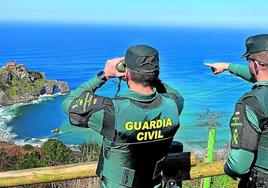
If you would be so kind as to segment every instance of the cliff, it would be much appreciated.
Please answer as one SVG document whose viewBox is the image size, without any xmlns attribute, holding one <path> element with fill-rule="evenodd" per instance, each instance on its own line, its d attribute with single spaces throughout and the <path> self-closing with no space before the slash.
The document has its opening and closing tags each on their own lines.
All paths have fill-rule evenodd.
<svg viewBox="0 0 268 188">
<path fill-rule="evenodd" d="M 65 82 L 54 80 L 47 80 L 44 73 L 37 72 L 29 70 L 22 64 L 18 65 L 14 62 L 10 62 L 3 66 L 0 70 L 0 106 L 5 106 L 17 103 L 26 103 L 36 99 L 41 95 L 46 94 L 52 94 L 59 93 L 64 94 L 69 92 L 69 85 Z"/>
</svg>

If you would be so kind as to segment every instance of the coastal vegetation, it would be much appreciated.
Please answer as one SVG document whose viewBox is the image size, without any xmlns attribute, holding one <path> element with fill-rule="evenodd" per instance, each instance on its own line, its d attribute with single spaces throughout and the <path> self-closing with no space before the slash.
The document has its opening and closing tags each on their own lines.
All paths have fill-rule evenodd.
<svg viewBox="0 0 268 188">
<path fill-rule="evenodd" d="M 98 144 L 94 144 L 86 143 L 79 146 L 76 150 L 72 150 L 67 146 L 60 141 L 53 139 L 49 139 L 40 147 L 35 147 L 30 145 L 18 146 L 10 143 L 2 142 L 0 144 L 0 171 L 14 170 L 19 169 L 26 169 L 30 168 L 51 166 L 65 164 L 93 161 L 98 160 L 100 150 Z M 56 187 L 68 188 L 79 187 L 98 187 L 98 178 L 88 178 L 82 179 L 72 180 L 54 183 L 47 183 L 45 184 L 26 186 L 31 188 Z M 236 187 L 238 183 L 227 176 L 223 175 L 222 176 L 211 177 L 211 187 L 224 187 L 222 188 Z M 227 145 L 225 147 L 217 150 L 215 150 L 213 157 L 215 161 L 221 160 L 225 160 L 229 149 Z M 183 181 L 183 187 L 190 188 L 199 188 L 202 183 L 201 179 L 197 179 L 193 180 Z M 204 148 L 203 155 L 197 155 L 199 163 L 202 163 L 207 151 Z"/>
<path fill-rule="evenodd" d="M 76 150 L 72 150 L 66 145 L 60 141 L 55 139 L 50 139 L 43 143 L 41 147 L 36 147 L 29 145 L 19 146 L 11 143 L 5 142 L 0 142 L 0 171 L 7 171 L 12 170 L 27 169 L 31 168 L 52 166 L 59 165 L 75 163 L 83 162 L 96 161 L 98 158 L 100 150 L 98 145 L 93 143 L 89 144 L 86 143 L 79 146 Z M 89 187 L 89 185 L 97 185 L 98 183 L 97 178 L 89 178 L 82 180 L 71 180 L 62 182 L 41 184 L 39 185 L 23 186 L 26 187 L 38 188 L 49 187 L 62 187 L 66 188 L 81 187 Z"/>
<path fill-rule="evenodd" d="M 29 145 L 21 146 L 11 146 L 11 144 L 4 143 L 7 147 L 2 147 L 3 142 L 0 145 L 0 149 L 8 151 L 5 157 L 11 157 L 11 153 L 16 154 L 17 163 L 14 161 L 9 160 L 9 164 L 16 164 L 14 168 L 10 169 L 34 168 L 35 167 L 47 166 L 47 159 L 55 164 L 59 164 L 59 160 L 63 164 L 92 161 L 98 159 L 99 153 L 100 152 L 98 144 L 83 144 L 76 150 L 69 150 L 68 147 L 58 140 L 50 139 L 41 146 L 43 147 L 37 148 Z M 90 187 L 98 187 L 98 178 L 88 178 L 82 179 L 70 180 L 61 182 L 53 183 L 49 183 L 36 185 L 26 186 L 31 188 L 42 187 L 60 187 L 64 188 L 75 187 L 79 187 L 83 188 Z M 220 176 L 212 177 L 211 183 L 211 187 L 224 187 L 222 188 L 236 187 L 238 183 L 227 176 Z M 197 179 L 193 180 L 183 181 L 183 186 L 188 188 L 193 187 L 199 188 L 201 184 L 201 179 Z M 214 154 L 214 160 L 222 160 L 226 158 L 227 145 L 224 149 L 216 150 Z M 66 157 L 54 160 L 53 162 L 54 157 L 49 157 L 56 152 L 61 153 Z M 44 150 L 51 148 L 51 147 L 56 148 L 51 151 L 45 154 Z M 203 158 L 201 157 L 198 161 L 202 162 Z"/>
<path fill-rule="evenodd" d="M 97 160 L 100 152 L 98 144 L 83 144 L 79 146 L 77 150 L 72 150 L 66 145 L 60 141 L 55 139 L 49 139 L 40 146 L 42 147 L 34 147 L 30 145 L 19 146 L 11 143 L 5 142 L 0 142 L 0 171 L 14 170 L 41 167 L 60 165 L 81 162 L 86 162 L 90 161 Z"/>
</svg>

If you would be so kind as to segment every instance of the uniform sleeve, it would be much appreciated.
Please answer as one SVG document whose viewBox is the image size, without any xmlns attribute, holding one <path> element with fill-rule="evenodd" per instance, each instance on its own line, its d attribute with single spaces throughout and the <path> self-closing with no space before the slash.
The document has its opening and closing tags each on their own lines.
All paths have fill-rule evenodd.
<svg viewBox="0 0 268 188">
<path fill-rule="evenodd" d="M 95 92 L 97 88 L 101 87 L 105 82 L 101 80 L 97 77 L 97 76 L 83 84 L 79 87 L 70 93 L 63 102 L 61 106 L 63 110 L 67 115 L 71 102 L 81 95 L 84 91 L 88 91 L 92 93 L 94 93 Z"/>
<path fill-rule="evenodd" d="M 240 177 L 243 175 L 248 173 L 254 159 L 254 153 L 241 149 L 232 149 L 229 153 L 227 162 L 225 163 L 224 170 L 227 175 L 235 179 L 236 177 Z"/>
<path fill-rule="evenodd" d="M 235 109 L 234 115 L 232 117 L 230 122 L 231 136 L 231 142 L 230 144 L 232 149 L 243 149 L 247 151 L 254 152 L 258 151 L 257 150 L 258 144 L 260 138 L 260 134 L 261 130 L 259 126 L 260 119 L 260 108 L 258 104 L 259 104 L 257 100 L 254 96 L 252 96 L 244 99 L 237 103 Z"/>
<path fill-rule="evenodd" d="M 248 172 L 254 160 L 256 151 L 257 151 L 261 130 L 259 126 L 261 120 L 263 115 L 260 108 L 258 101 L 254 96 L 249 96 L 251 97 L 247 97 L 236 104 L 235 112 L 230 122 L 231 136 L 231 150 L 228 156 L 228 159 L 224 167 L 225 173 L 233 178 L 240 177 Z"/>
<path fill-rule="evenodd" d="M 184 99 L 180 94 L 180 93 L 167 84 L 163 82 L 159 79 L 158 79 L 157 83 L 156 81 L 155 87 L 158 93 L 168 93 L 172 95 L 174 99 L 175 98 L 176 99 L 179 111 L 179 115 L 180 115 L 183 109 L 184 103 Z"/>
<path fill-rule="evenodd" d="M 245 65 L 235 64 L 230 64 L 228 68 L 229 72 L 246 80 L 250 82 L 255 83 L 256 81 L 255 79 L 254 81 L 254 77 L 253 79 L 250 73 L 249 68 L 249 67 Z"/>
</svg>

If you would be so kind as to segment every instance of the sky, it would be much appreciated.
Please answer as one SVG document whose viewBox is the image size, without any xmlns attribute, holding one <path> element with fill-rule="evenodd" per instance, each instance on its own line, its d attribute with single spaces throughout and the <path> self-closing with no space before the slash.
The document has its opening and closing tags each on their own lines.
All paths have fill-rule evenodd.
<svg viewBox="0 0 268 188">
<path fill-rule="evenodd" d="M 268 0 L 0 0 L 0 21 L 5 22 L 42 22 L 65 23 L 82 23 L 105 24 L 145 25 L 160 25 L 183 26 L 221 26 L 244 27 L 268 27 L 268 13 L 267 9 L 268 5 Z"/>
</svg>

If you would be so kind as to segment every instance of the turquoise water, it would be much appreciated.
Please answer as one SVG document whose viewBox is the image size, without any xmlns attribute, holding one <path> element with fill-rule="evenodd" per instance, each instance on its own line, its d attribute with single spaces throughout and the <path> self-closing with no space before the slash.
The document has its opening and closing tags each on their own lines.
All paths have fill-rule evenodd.
<svg viewBox="0 0 268 188">
<path fill-rule="evenodd" d="M 189 143 L 193 146 L 201 146 L 206 143 L 208 132 L 208 127 L 197 126 L 202 122 L 197 117 L 208 109 L 217 113 L 225 113 L 228 117 L 219 119 L 219 125 L 217 131 L 217 139 L 219 144 L 227 143 L 229 139 L 229 131 L 228 122 L 234 108 L 235 101 L 246 91 L 250 89 L 251 85 L 226 73 L 216 77 L 203 64 L 207 62 L 220 61 L 230 61 L 236 63 L 244 63 L 240 56 L 244 51 L 244 40 L 251 35 L 268 32 L 268 30 L 207 28 L 189 28 L 141 27 L 85 25 L 80 25 L 0 24 L 0 61 L 2 65 L 7 61 L 14 61 L 25 64 L 27 68 L 46 73 L 47 79 L 54 79 L 66 81 L 70 84 L 71 89 L 74 89 L 84 82 L 96 75 L 96 73 L 103 69 L 106 60 L 114 57 L 123 56 L 127 47 L 136 44 L 146 44 L 151 45 L 158 49 L 160 54 L 161 78 L 180 92 L 185 99 L 185 107 L 181 117 L 181 127 L 176 135 L 175 139 L 181 141 Z M 26 143 L 37 144 L 49 138 L 56 137 L 68 144 L 75 144 L 90 141 L 100 141 L 101 139 L 92 130 L 72 127 L 59 106 L 66 96 L 45 96 L 33 104 L 25 105 L 18 105 L 4 109 L 0 112 L 4 118 L 0 122 L 0 128 L 6 132 L 10 133 L 12 138 L 18 143 Z M 98 94 L 114 97 L 117 87 L 116 80 L 109 82 L 99 90 Z M 63 134 L 54 136 L 50 131 L 58 127 L 63 130 Z M 121 92 L 125 91 L 127 86 L 123 83 Z"/>
</svg>

